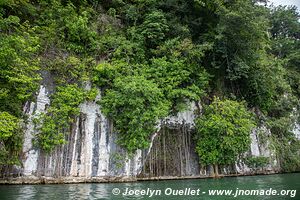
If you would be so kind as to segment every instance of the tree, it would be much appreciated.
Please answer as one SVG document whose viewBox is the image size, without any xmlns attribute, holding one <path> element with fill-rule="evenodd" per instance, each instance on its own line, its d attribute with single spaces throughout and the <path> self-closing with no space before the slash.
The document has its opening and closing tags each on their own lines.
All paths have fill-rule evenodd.
<svg viewBox="0 0 300 200">
<path fill-rule="evenodd" d="M 203 64 L 210 73 L 214 75 L 214 80 L 212 83 L 214 92 L 223 94 L 229 91 L 239 97 L 244 96 L 248 91 L 243 90 L 244 84 L 244 80 L 249 78 L 253 68 L 260 64 L 261 57 L 265 55 L 264 53 L 268 45 L 268 23 L 266 13 L 266 9 L 261 6 L 255 5 L 251 0 L 243 1 L 232 1 L 228 2 L 215 0 L 213 5 L 205 4 L 208 9 L 214 7 L 215 22 L 213 24 L 213 29 L 206 33 L 201 35 L 203 41 L 209 42 L 213 42 L 213 47 L 209 53 L 205 56 Z"/>
<path fill-rule="evenodd" d="M 272 9 L 269 16 L 271 25 L 270 34 L 271 32 L 271 53 L 278 58 L 284 61 L 283 65 L 287 70 L 287 80 L 291 86 L 294 94 L 300 97 L 300 50 L 299 52 L 300 44 L 300 24 L 299 19 L 300 15 L 297 11 L 297 8 L 294 6 L 285 7 L 287 6 L 279 6 Z"/>
<path fill-rule="evenodd" d="M 142 25 L 141 26 L 141 33 L 145 36 L 147 43 L 151 46 L 155 46 L 158 42 L 162 41 L 165 37 L 166 33 L 169 29 L 168 25 L 163 13 L 159 11 L 153 11 L 145 16 L 145 19 Z"/>
<path fill-rule="evenodd" d="M 255 124 L 251 114 L 246 108 L 244 104 L 233 100 L 222 100 L 215 98 L 213 102 L 208 106 L 205 107 L 204 114 L 196 120 L 197 143 L 196 147 L 196 151 L 199 155 L 201 164 L 214 166 L 214 173 L 217 178 L 218 174 L 218 164 L 231 164 L 235 162 L 238 156 L 248 150 L 251 141 L 249 136 L 251 129 Z"/>
<path fill-rule="evenodd" d="M 43 124 L 39 128 L 40 133 L 37 136 L 37 140 L 39 147 L 43 150 L 48 153 L 54 149 L 58 145 L 66 143 L 65 138 L 65 134 L 69 132 L 71 123 L 74 123 L 75 117 L 79 115 L 80 111 L 78 107 L 86 98 L 86 92 L 85 92 L 75 84 L 71 85 L 68 85 L 57 87 L 57 91 L 51 97 L 51 104 L 46 113 L 41 114 L 35 121 Z"/>
<path fill-rule="evenodd" d="M 151 81 L 146 79 L 142 76 L 133 76 L 119 77 L 114 80 L 113 88 L 106 91 L 106 94 L 100 102 L 103 107 L 102 111 L 113 120 L 115 129 L 120 135 L 119 140 L 120 144 L 126 148 L 130 152 L 148 147 L 150 140 L 150 135 L 156 131 L 155 125 L 156 126 L 159 119 L 168 115 L 170 104 L 164 97 L 163 94 L 156 84 Z"/>
<path fill-rule="evenodd" d="M 12 166 L 20 163 L 19 159 L 22 146 L 23 132 L 21 128 L 20 122 L 22 122 L 23 108 L 25 102 L 32 98 L 38 86 L 39 76 L 38 71 L 40 68 L 38 59 L 36 59 L 39 46 L 39 38 L 32 33 L 34 29 L 27 23 L 23 23 L 19 17 L 12 15 L 15 12 L 9 12 L 9 10 L 16 6 L 13 1 L 0 4 L 0 171 L 3 172 Z M 21 5 L 25 5 L 25 1 L 17 1 Z M 27 9 L 20 9 L 20 12 L 22 12 Z M 7 16 L 8 12 L 11 15 Z"/>
<path fill-rule="evenodd" d="M 151 63 L 149 67 L 145 70 L 147 74 L 146 74 L 150 79 L 155 81 L 161 89 L 163 93 L 166 98 L 172 101 L 173 105 L 173 110 L 177 111 L 182 110 L 179 108 L 183 107 L 184 109 L 187 100 L 192 100 L 196 101 L 200 99 L 205 93 L 204 89 L 207 85 L 208 80 L 208 76 L 206 72 L 201 68 L 197 66 L 198 68 L 195 67 L 187 61 L 183 59 L 179 60 L 174 58 L 171 60 L 169 60 L 165 57 L 161 58 L 157 58 L 151 59 Z M 194 77 L 197 76 L 197 80 L 192 81 L 192 77 Z"/>
<path fill-rule="evenodd" d="M 0 15 L 0 86 L 0 110 L 7 111 L 16 116 L 20 116 L 22 111 L 22 106 L 25 102 L 25 101 L 31 97 L 38 87 L 39 73 L 38 75 L 39 64 L 36 58 L 36 54 L 39 47 L 38 37 L 32 36 L 30 28 L 20 24 L 20 19 L 14 15 L 4 19 L 2 19 Z"/>
<path fill-rule="evenodd" d="M 20 123 L 18 118 L 12 115 L 7 112 L 1 112 L 0 110 L 0 165 L 1 167 L 7 165 L 20 164 L 18 158 L 18 154 L 21 146 L 22 138 L 22 132 L 20 129 Z"/>
</svg>

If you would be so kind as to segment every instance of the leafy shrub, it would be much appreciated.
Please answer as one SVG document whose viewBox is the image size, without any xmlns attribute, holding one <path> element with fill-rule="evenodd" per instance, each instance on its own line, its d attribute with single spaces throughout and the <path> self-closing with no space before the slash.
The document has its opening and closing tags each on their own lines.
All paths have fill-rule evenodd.
<svg viewBox="0 0 300 200">
<path fill-rule="evenodd" d="M 251 140 L 250 139 L 250 131 L 255 125 L 252 114 L 247 110 L 244 104 L 236 101 L 228 100 L 222 100 L 215 98 L 213 102 L 208 106 L 206 106 L 203 115 L 198 118 L 196 122 L 197 140 L 196 150 L 200 158 L 200 162 L 205 165 L 212 164 L 216 165 L 221 164 L 230 164 L 234 163 L 239 155 L 245 152 L 249 149 Z"/>
<path fill-rule="evenodd" d="M 56 91 L 51 98 L 51 106 L 48 108 L 47 113 L 41 115 L 35 122 L 39 122 L 39 134 L 37 134 L 38 144 L 44 152 L 49 152 L 54 149 L 58 145 L 65 143 L 65 134 L 68 134 L 70 131 L 70 125 L 75 121 L 75 117 L 79 115 L 79 104 L 84 101 L 85 97 L 85 92 L 76 85 L 68 85 L 63 87 L 58 87 Z"/>
<path fill-rule="evenodd" d="M 150 139 L 150 135 L 156 130 L 155 126 L 157 125 L 158 120 L 163 117 L 167 116 L 170 105 L 170 102 L 165 99 L 162 92 L 156 84 L 142 76 L 128 76 L 124 77 L 118 77 L 114 80 L 112 89 L 108 89 L 100 103 L 103 108 L 103 112 L 114 121 L 116 131 L 120 133 L 119 141 L 122 146 L 124 146 L 130 153 L 137 149 L 142 149 L 148 147 Z"/>
<path fill-rule="evenodd" d="M 261 168 L 261 169 L 265 167 L 269 164 L 269 158 L 267 157 L 261 156 L 257 156 L 259 157 L 251 156 L 253 157 L 249 157 L 245 158 L 245 161 L 246 165 L 252 168 L 257 169 Z"/>
</svg>

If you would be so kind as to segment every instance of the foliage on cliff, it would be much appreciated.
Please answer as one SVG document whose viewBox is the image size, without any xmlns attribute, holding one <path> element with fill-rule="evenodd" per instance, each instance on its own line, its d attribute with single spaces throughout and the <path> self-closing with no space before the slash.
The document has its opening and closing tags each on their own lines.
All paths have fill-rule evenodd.
<svg viewBox="0 0 300 200">
<path fill-rule="evenodd" d="M 18 16 L 12 15 L 5 16 L 1 6 L 0 13 L 0 167 L 8 165 L 19 164 L 19 155 L 22 144 L 23 133 L 21 127 L 23 106 L 25 102 L 33 97 L 33 92 L 37 89 L 40 76 L 38 73 L 39 67 L 37 56 L 37 52 L 39 48 L 39 38 L 32 33 L 36 30 L 28 23 L 22 22 Z"/>
<path fill-rule="evenodd" d="M 250 136 L 251 129 L 255 127 L 255 123 L 252 113 L 248 111 L 245 105 L 236 101 L 228 100 L 221 100 L 216 97 L 211 104 L 204 109 L 204 115 L 200 117 L 196 122 L 197 135 L 196 136 L 197 139 L 196 150 L 200 158 L 200 163 L 204 165 L 215 165 L 215 173 L 218 173 L 218 168 L 216 167 L 220 164 L 225 165 L 234 163 L 238 157 L 249 149 L 251 141 Z"/>
<path fill-rule="evenodd" d="M 81 102 L 84 101 L 85 95 L 84 91 L 76 85 L 67 85 L 63 87 L 58 87 L 56 93 L 51 97 L 52 101 L 51 102 L 51 106 L 47 109 L 47 113 L 43 113 L 36 119 L 37 127 L 39 127 L 39 124 L 42 124 L 37 135 L 38 144 L 44 151 L 49 152 L 58 145 L 65 143 L 65 134 L 70 134 L 70 126 L 74 121 L 75 117 L 79 115 L 79 109 L 78 107 Z"/>
<path fill-rule="evenodd" d="M 20 122 L 18 118 L 12 115 L 7 112 L 0 112 L 0 161 L 0 165 L 4 165 L 8 164 L 11 165 L 15 164 L 19 164 L 19 160 L 18 156 L 20 147 L 21 147 L 22 137 L 21 131 Z"/>
<path fill-rule="evenodd" d="M 287 170 L 293 170 L 290 166 L 299 165 L 299 146 L 291 131 L 298 113 L 290 114 L 299 110 L 300 84 L 299 52 L 300 42 L 299 38 L 300 32 L 299 14 L 295 7 L 265 7 L 256 0 L 189 0 L 185 1 L 177 0 L 160 1 L 156 0 L 141 0 L 137 1 L 119 0 L 105 0 L 67 1 L 57 0 L 41 1 L 14 0 L 0 2 L 0 110 L 3 123 L 16 120 L 20 123 L 27 118 L 22 113 L 25 103 L 34 99 L 40 82 L 45 74 L 50 74 L 54 86 L 48 111 L 40 119 L 41 124 L 37 126 L 42 133 L 35 139 L 44 151 L 50 151 L 60 144 L 64 143 L 64 135 L 69 133 L 70 122 L 79 114 L 78 105 L 85 100 L 94 100 L 95 94 L 86 94 L 83 89 L 86 81 L 91 80 L 93 85 L 101 88 L 103 98 L 99 102 L 105 113 L 114 123 L 115 131 L 120 133 L 120 143 L 130 151 L 147 147 L 151 134 L 155 131 L 157 123 L 162 117 L 175 113 L 185 108 L 188 101 L 200 101 L 210 104 L 215 96 L 228 102 L 237 102 L 245 101 L 249 109 L 253 110 L 257 117 L 259 123 L 267 124 L 272 132 L 272 140 L 281 164 Z M 8 128 L 10 137 L 0 138 L 1 160 L 7 153 L 18 157 L 23 134 L 20 128 Z M 245 150 L 243 141 L 235 152 L 240 152 Z M 203 118 L 210 119 L 210 112 L 204 112 Z M 200 143 L 196 151 L 202 152 L 203 148 Z M 10 161 L 1 161 L 2 165 L 14 163 Z M 234 106 L 227 112 L 236 112 Z M 199 134 L 206 132 L 200 128 Z M 226 163 L 233 161 L 229 157 Z"/>
<path fill-rule="evenodd" d="M 120 135 L 119 142 L 131 152 L 137 149 L 143 149 L 149 146 L 149 138 L 155 131 L 155 126 L 158 120 L 159 120 L 163 117 L 167 116 L 170 105 L 156 84 L 142 76 L 127 76 L 123 78 L 117 78 L 114 83 L 113 88 L 114 89 L 108 90 L 102 101 L 103 109 L 103 113 L 115 120 L 116 124 L 116 131 L 127 134 Z"/>
</svg>

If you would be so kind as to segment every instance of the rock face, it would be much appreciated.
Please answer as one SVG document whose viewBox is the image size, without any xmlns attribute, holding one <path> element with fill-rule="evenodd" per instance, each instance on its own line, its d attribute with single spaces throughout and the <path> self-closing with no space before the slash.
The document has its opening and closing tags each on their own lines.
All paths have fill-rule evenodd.
<svg viewBox="0 0 300 200">
<path fill-rule="evenodd" d="M 41 86 L 38 94 L 36 103 L 30 103 L 26 104 L 24 108 L 24 112 L 29 116 L 27 125 L 24 137 L 23 152 L 24 153 L 26 158 L 23 163 L 23 174 L 26 175 L 30 175 L 37 170 L 37 168 L 39 153 L 33 146 L 33 141 L 35 133 L 36 134 L 34 122 L 34 118 L 45 111 L 46 105 L 49 105 L 50 101 L 50 100 L 48 96 L 48 92 L 44 86 Z"/>
<path fill-rule="evenodd" d="M 177 127 L 168 127 L 167 125 L 163 125 L 159 134 L 154 141 L 151 151 L 144 164 L 143 169 L 140 175 L 142 177 L 148 177 L 171 176 L 192 176 L 199 175 L 199 162 L 198 157 L 194 151 L 195 147 L 193 140 L 193 129 L 187 124 L 182 124 L 181 126 L 177 125 Z"/>
<path fill-rule="evenodd" d="M 193 124 L 186 123 L 183 119 L 181 124 L 174 125 L 167 124 L 163 127 L 159 134 L 154 141 L 153 146 L 140 175 L 142 177 L 176 176 L 210 176 L 212 169 L 211 165 L 207 167 L 199 165 L 199 158 L 195 151 L 195 144 L 193 140 Z M 262 169 L 254 169 L 248 166 L 240 159 L 235 165 L 229 166 L 220 167 L 220 173 L 227 175 L 232 174 L 243 174 L 266 173 L 274 173 L 279 170 L 276 159 L 275 153 L 270 150 L 270 145 L 267 138 L 270 134 L 269 130 L 264 127 L 260 127 L 253 129 L 250 135 L 251 141 L 250 150 L 243 156 L 258 157 L 267 157 L 269 160 L 269 164 Z"/>
<path fill-rule="evenodd" d="M 295 124 L 294 129 L 293 131 L 297 139 L 298 138 L 300 141 L 300 124 Z"/>
<path fill-rule="evenodd" d="M 201 106 L 191 102 L 190 108 L 187 111 L 179 113 L 175 116 L 171 116 L 161 120 L 157 128 L 159 130 L 152 135 L 152 141 L 149 149 L 139 150 L 133 155 L 130 156 L 116 143 L 118 136 L 113 130 L 113 124 L 102 114 L 100 106 L 95 102 L 101 98 L 99 94 L 96 101 L 91 101 L 85 102 L 80 105 L 80 115 L 71 126 L 71 132 L 66 139 L 67 143 L 56 148 L 52 153 L 48 154 L 43 153 L 33 145 L 35 136 L 38 132 L 33 120 L 41 113 L 46 112 L 47 107 L 50 103 L 49 95 L 51 90 L 41 84 L 36 103 L 32 102 L 25 105 L 24 112 L 28 115 L 28 119 L 23 148 L 23 163 L 22 174 L 26 177 L 48 177 L 57 178 L 64 177 L 71 178 L 73 177 L 89 179 L 100 177 L 137 177 L 180 176 L 204 176 L 209 175 L 210 167 L 204 168 L 200 166 L 198 157 L 195 151 L 195 145 L 193 139 L 195 112 L 200 112 Z M 270 158 L 270 164 L 267 168 L 271 171 L 276 169 L 276 160 L 273 155 L 268 146 L 268 142 L 262 143 L 259 136 L 260 131 L 266 137 L 270 134 L 266 128 L 262 127 L 252 131 L 251 136 L 252 142 L 250 155 L 255 156 L 264 156 Z M 241 162 L 237 162 L 235 166 L 227 166 L 222 169 L 223 173 L 238 173 L 242 174 L 251 172 L 251 169 Z"/>
<path fill-rule="evenodd" d="M 250 150 L 245 156 L 262 157 L 267 157 L 269 160 L 269 164 L 265 167 L 265 171 L 268 172 L 274 172 L 279 171 L 277 162 L 275 154 L 276 153 L 271 150 L 270 149 L 270 143 L 268 138 L 271 134 L 269 130 L 264 126 L 260 127 L 258 127 L 252 130 L 250 134 L 251 141 Z M 249 167 L 244 163 L 244 162 L 240 161 L 235 164 L 235 169 L 237 173 L 242 174 L 249 174 L 256 170 Z"/>
<path fill-rule="evenodd" d="M 52 153 L 48 154 L 43 153 L 33 146 L 34 134 L 38 134 L 33 119 L 41 113 L 45 111 L 48 104 L 50 103 L 47 91 L 44 86 L 41 86 L 37 99 L 37 103 L 30 103 L 29 107 L 26 111 L 29 117 L 23 148 L 24 156 L 24 160 L 23 175 L 28 176 L 65 177 L 88 177 L 111 176 L 134 176 L 141 171 L 143 153 L 140 149 L 130 158 L 125 151 L 116 144 L 117 135 L 112 132 L 112 126 L 108 119 L 104 117 L 100 110 L 100 106 L 94 102 L 85 102 L 80 105 L 80 115 L 72 126 L 71 134 L 68 135 L 66 139 L 67 143 L 55 149 Z"/>
<path fill-rule="evenodd" d="M 171 116 L 166 118 L 162 120 L 160 126 L 160 130 L 156 136 L 152 146 L 151 150 L 144 163 L 142 172 L 138 175 L 141 177 L 148 177 L 171 176 L 191 176 L 199 174 L 199 162 L 198 157 L 194 151 L 195 147 L 192 136 L 194 126 L 195 112 L 199 111 L 199 107 L 195 103 L 191 103 L 189 108 L 186 111 L 178 113 L 176 116 Z"/>
</svg>

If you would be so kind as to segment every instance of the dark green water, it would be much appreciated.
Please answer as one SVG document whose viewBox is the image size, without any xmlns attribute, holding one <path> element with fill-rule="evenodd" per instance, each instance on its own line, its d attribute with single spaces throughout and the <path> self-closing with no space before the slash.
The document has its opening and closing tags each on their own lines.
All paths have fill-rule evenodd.
<svg viewBox="0 0 300 200">
<path fill-rule="evenodd" d="M 241 199 L 257 200 L 266 199 L 274 200 L 291 199 L 300 200 L 300 177 L 300 173 L 293 174 L 286 174 L 263 176 L 240 177 L 236 177 L 217 179 L 205 179 L 183 180 L 161 181 L 153 181 L 130 183 L 96 184 L 75 184 L 53 185 L 4 185 L 0 186 L 0 200 L 10 199 L 27 200 L 45 199 L 58 200 L 81 199 L 167 199 L 183 199 L 188 200 L 192 199 L 205 200 Z M 209 195 L 209 190 L 228 190 L 227 195 Z M 121 195 L 127 190 L 132 192 L 141 193 L 136 195 Z M 118 193 L 120 190 L 120 194 L 114 196 L 113 192 Z M 239 195 L 235 196 L 238 187 Z M 174 192 L 173 195 L 168 193 Z M 151 198 L 151 191 L 153 195 Z M 232 190 L 231 194 L 228 193 Z"/>
</svg>

